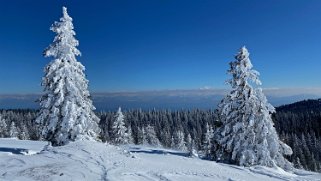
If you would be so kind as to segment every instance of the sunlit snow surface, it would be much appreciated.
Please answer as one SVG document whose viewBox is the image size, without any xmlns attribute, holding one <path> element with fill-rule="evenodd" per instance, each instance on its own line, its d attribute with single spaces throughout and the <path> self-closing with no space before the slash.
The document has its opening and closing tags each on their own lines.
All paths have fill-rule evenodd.
<svg viewBox="0 0 321 181">
<path fill-rule="evenodd" d="M 321 180 L 321 174 L 303 171 L 296 171 L 293 173 L 287 173 L 280 169 L 275 169 L 260 167 L 245 168 L 231 165 L 227 165 L 188 157 L 186 153 L 176 151 L 133 145 L 118 147 L 101 143 L 86 141 L 77 141 L 66 146 L 54 148 L 50 147 L 45 151 L 41 151 L 47 143 L 45 142 L 21 141 L 13 139 L 0 139 L 0 180 L 20 180 L 24 181 L 33 180 L 73 180 L 77 181 L 84 180 L 89 181 L 93 180 L 128 181 L 162 180 L 173 181 L 251 181 L 289 180 L 290 181 L 310 181 Z M 22 150 L 26 153 L 36 153 L 29 155 L 15 151 L 15 149 Z"/>
</svg>

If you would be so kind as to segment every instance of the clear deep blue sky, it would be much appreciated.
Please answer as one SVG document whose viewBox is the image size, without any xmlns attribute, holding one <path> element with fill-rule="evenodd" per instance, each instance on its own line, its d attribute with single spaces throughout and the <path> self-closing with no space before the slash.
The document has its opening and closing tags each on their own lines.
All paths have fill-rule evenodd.
<svg viewBox="0 0 321 181">
<path fill-rule="evenodd" d="M 114 91 L 126 91 L 172 89 L 195 89 L 207 86 L 215 88 L 223 88 L 229 61 L 233 60 L 233 56 L 242 45 L 246 45 L 251 53 L 251 59 L 254 66 L 261 74 L 264 87 L 321 87 L 321 0 L 269 0 L 265 1 L 251 0 L 228 0 L 224 1 L 206 0 L 193 1 L 185 0 L 147 0 L 143 1 L 123 0 L 90 1 L 80 0 L 63 1 L 59 0 L 52 1 L 34 0 L 0 1 L 0 93 L 34 93 L 41 92 L 40 80 L 43 75 L 43 67 L 51 60 L 42 56 L 42 51 L 52 42 L 54 35 L 49 29 L 50 25 L 62 15 L 61 6 L 67 6 L 70 15 L 74 20 L 74 24 L 82 55 L 79 59 L 87 68 L 86 73 L 90 83 L 90 89 L 95 92 Z"/>
</svg>

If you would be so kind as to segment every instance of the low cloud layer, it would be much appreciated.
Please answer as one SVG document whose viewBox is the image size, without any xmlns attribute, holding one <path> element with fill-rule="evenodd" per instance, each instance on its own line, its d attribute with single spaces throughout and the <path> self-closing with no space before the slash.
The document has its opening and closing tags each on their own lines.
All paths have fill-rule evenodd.
<svg viewBox="0 0 321 181">
<path fill-rule="evenodd" d="M 125 109 L 138 109 L 136 108 L 149 109 L 155 108 L 158 109 L 192 109 L 196 108 L 205 109 L 213 109 L 228 92 L 226 89 L 214 89 L 206 88 L 208 89 L 190 90 L 172 90 L 150 91 L 128 92 L 119 92 L 93 93 L 92 95 L 94 103 L 98 110 L 114 110 L 121 105 Z M 275 88 L 268 88 L 263 90 L 271 103 L 275 106 L 292 103 L 300 100 L 321 98 L 321 88 L 289 88 L 285 89 Z M 5 109 L 30 108 L 34 109 L 38 108 L 37 99 L 41 96 L 38 94 L 13 94 L 11 95 L 8 94 L 4 95 L 0 95 L 0 108 Z"/>
</svg>

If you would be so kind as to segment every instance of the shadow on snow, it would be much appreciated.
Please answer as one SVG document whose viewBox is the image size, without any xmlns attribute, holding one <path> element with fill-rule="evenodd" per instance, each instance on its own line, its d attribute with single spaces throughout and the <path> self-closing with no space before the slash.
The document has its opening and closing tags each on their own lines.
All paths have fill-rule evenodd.
<svg viewBox="0 0 321 181">
<path fill-rule="evenodd" d="M 190 154 L 186 152 L 180 152 L 164 150 L 156 149 L 150 149 L 142 150 L 138 147 L 131 147 L 130 150 L 131 153 L 139 153 L 154 154 L 171 155 L 187 157 L 190 157 Z"/>
<path fill-rule="evenodd" d="M 0 152 L 5 152 L 14 154 L 23 155 L 26 153 L 28 153 L 29 150 L 21 148 L 12 148 L 0 147 Z"/>
</svg>

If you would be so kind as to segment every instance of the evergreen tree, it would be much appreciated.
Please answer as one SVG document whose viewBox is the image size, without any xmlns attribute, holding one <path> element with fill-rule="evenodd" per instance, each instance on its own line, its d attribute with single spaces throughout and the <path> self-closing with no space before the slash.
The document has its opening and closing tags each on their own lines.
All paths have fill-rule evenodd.
<svg viewBox="0 0 321 181">
<path fill-rule="evenodd" d="M 295 163 L 294 161 L 294 166 L 299 169 L 303 169 L 303 167 L 299 158 L 297 156 Z"/>
<path fill-rule="evenodd" d="M 175 149 L 177 147 L 175 143 L 174 136 L 173 137 L 172 135 L 171 140 L 170 148 Z"/>
<path fill-rule="evenodd" d="M 177 131 L 176 136 L 175 134 L 174 140 L 176 145 L 175 146 L 176 149 L 183 151 L 187 151 L 187 147 L 186 145 L 184 133 L 181 131 Z"/>
<path fill-rule="evenodd" d="M 191 149 L 193 146 L 193 140 L 191 136 L 191 134 L 188 134 L 186 141 L 186 143 L 188 150 L 192 150 Z"/>
<path fill-rule="evenodd" d="M 128 143 L 128 138 L 127 129 L 125 125 L 124 118 L 124 116 L 122 112 L 120 106 L 115 116 L 115 120 L 112 127 L 113 131 L 113 142 L 116 144 L 123 144 Z"/>
<path fill-rule="evenodd" d="M 144 145 L 148 145 L 148 142 L 146 138 L 145 128 L 143 126 L 140 130 L 140 137 L 139 138 L 140 140 L 139 144 Z"/>
<path fill-rule="evenodd" d="M 208 122 L 206 125 L 206 130 L 203 135 L 202 138 L 203 139 L 202 144 L 202 152 L 203 152 L 205 157 L 209 158 L 210 157 L 212 144 L 211 140 L 213 136 L 213 129 L 209 127 Z"/>
<path fill-rule="evenodd" d="M 44 70 L 45 74 L 42 81 L 42 84 L 44 88 L 44 94 L 40 100 L 40 105 L 41 109 L 36 121 L 42 126 L 42 137 L 50 142 L 55 146 L 64 145 L 84 135 L 89 137 L 96 138 L 100 130 L 98 126 L 99 119 L 94 113 L 95 108 L 92 103 L 88 89 L 88 80 L 86 79 L 84 74 L 85 68 L 81 63 L 76 60 L 76 56 L 80 56 L 80 51 L 76 48 L 79 43 L 75 38 L 75 34 L 72 19 L 67 12 L 67 8 L 63 7 L 63 16 L 60 20 L 60 22 L 55 22 L 50 29 L 57 34 L 52 44 L 44 51 L 45 57 L 52 57 L 55 59 L 47 65 Z"/>
<path fill-rule="evenodd" d="M 305 136 L 302 132 L 301 137 L 301 143 L 300 148 L 302 148 L 302 153 L 300 158 L 305 161 L 304 165 L 307 170 L 312 170 L 312 165 L 313 167 L 312 160 L 313 160 L 312 155 L 308 147 L 307 142 L 305 138 Z M 301 158 L 304 157 L 304 159 Z"/>
<path fill-rule="evenodd" d="M 311 159 L 309 163 L 309 167 L 311 171 L 317 171 L 318 169 L 318 168 L 313 152 L 311 155 Z"/>
<path fill-rule="evenodd" d="M 297 152 L 298 157 L 296 157 L 300 159 L 300 163 L 303 168 L 305 169 L 309 168 L 307 166 L 307 162 L 309 161 L 307 161 L 305 156 L 301 148 L 299 146 L 298 150 L 298 154 Z"/>
<path fill-rule="evenodd" d="M 153 127 L 149 125 L 143 130 L 145 130 L 144 132 L 145 136 L 144 137 L 146 141 L 147 144 L 149 145 L 158 147 L 161 146 L 161 145 L 158 138 L 157 137 L 156 133 L 155 132 L 154 127 Z"/>
<path fill-rule="evenodd" d="M 127 130 L 128 142 L 129 144 L 133 144 L 134 142 L 132 131 L 132 129 L 130 125 Z"/>
<path fill-rule="evenodd" d="M 24 140 L 28 140 L 29 139 L 29 135 L 28 131 L 26 127 L 26 125 L 23 125 L 21 130 L 19 134 L 19 139 Z"/>
<path fill-rule="evenodd" d="M 253 67 L 249 58 L 248 50 L 243 46 L 235 57 L 236 60 L 230 63 L 230 70 L 227 72 L 233 76 L 228 82 L 231 86 L 232 90 L 222 101 L 218 107 L 219 117 L 223 125 L 215 131 L 215 140 L 216 154 L 215 156 L 218 161 L 233 163 L 244 166 L 260 165 L 270 167 L 279 166 L 286 169 L 291 169 L 292 165 L 285 159 L 283 155 L 291 155 L 292 151 L 291 148 L 279 140 L 278 136 L 273 124 L 270 114 L 275 112 L 274 107 L 268 103 L 266 98 L 262 91 L 262 89 L 258 87 L 261 83 L 259 79 L 259 73 L 251 68 Z M 252 85 L 254 82 L 254 88 Z"/>
<path fill-rule="evenodd" d="M 190 157 L 198 157 L 198 154 L 196 149 L 195 148 L 195 143 L 193 139 L 192 139 L 190 134 L 188 134 L 187 139 L 187 144 L 186 142 L 187 146 L 187 150 L 189 153 Z"/>
<path fill-rule="evenodd" d="M 0 138 L 6 137 L 7 135 L 7 125 L 5 119 L 4 120 L 0 114 Z"/>
<path fill-rule="evenodd" d="M 19 133 L 17 128 L 14 122 L 12 120 L 9 130 L 9 137 L 13 138 L 17 138 Z"/>
</svg>

